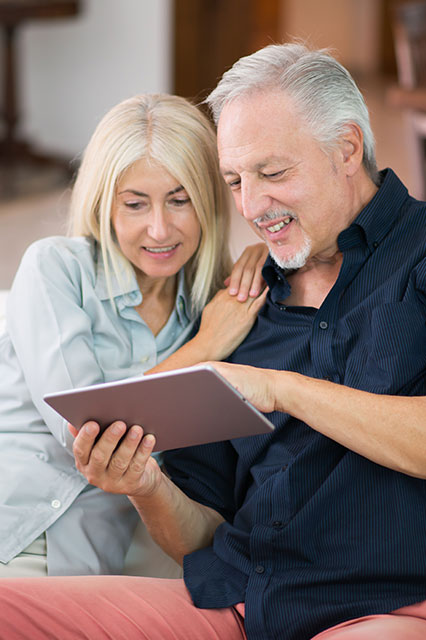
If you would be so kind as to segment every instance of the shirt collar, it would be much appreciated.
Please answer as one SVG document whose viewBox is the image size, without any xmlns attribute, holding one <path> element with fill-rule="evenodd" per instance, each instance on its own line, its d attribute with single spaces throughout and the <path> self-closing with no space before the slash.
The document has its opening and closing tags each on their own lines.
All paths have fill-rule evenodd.
<svg viewBox="0 0 426 640">
<path fill-rule="evenodd" d="M 132 300 L 132 306 L 134 306 L 134 300 L 137 294 L 140 293 L 135 274 L 133 270 L 125 269 L 124 264 L 119 265 L 119 277 L 112 269 L 110 272 L 110 290 L 108 290 L 105 266 L 99 245 L 95 242 L 95 253 L 94 257 L 96 268 L 96 279 L 95 290 L 100 300 L 106 300 L 110 298 L 110 292 L 113 299 L 125 296 L 130 296 Z"/>
<path fill-rule="evenodd" d="M 183 268 L 179 271 L 178 280 L 178 285 L 176 299 L 176 310 L 179 321 L 182 326 L 186 326 L 189 320 L 193 320 L 192 308 L 189 291 L 186 282 L 185 273 Z"/>
<path fill-rule="evenodd" d="M 339 234 L 338 243 L 342 251 L 361 241 L 367 245 L 371 252 L 375 250 L 386 236 L 395 223 L 397 214 L 405 200 L 409 197 L 406 188 L 391 169 L 385 169 L 379 173 L 381 181 L 379 189 L 375 195 L 359 214 L 351 225 Z"/>
<path fill-rule="evenodd" d="M 142 295 L 139 288 L 134 270 L 125 270 L 124 265 L 120 269 L 120 280 L 115 273 L 111 270 L 111 290 L 112 296 L 119 308 L 130 306 L 132 307 L 136 306 L 142 302 Z M 190 294 L 186 282 L 184 270 L 182 267 L 178 275 L 178 282 L 175 306 L 179 322 L 182 326 L 186 326 L 192 318 Z M 108 290 L 104 263 L 100 249 L 96 244 L 95 252 L 96 274 L 96 282 L 95 289 L 100 299 L 105 300 L 109 299 L 110 295 Z"/>
</svg>

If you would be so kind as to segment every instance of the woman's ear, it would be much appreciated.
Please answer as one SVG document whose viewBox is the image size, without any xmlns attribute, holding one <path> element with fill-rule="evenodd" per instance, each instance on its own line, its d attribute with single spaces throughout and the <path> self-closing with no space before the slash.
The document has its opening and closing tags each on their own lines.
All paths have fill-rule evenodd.
<svg viewBox="0 0 426 640">
<path fill-rule="evenodd" d="M 348 176 L 353 176 L 358 171 L 362 164 L 364 151 L 363 148 L 363 134 L 361 129 L 358 124 L 353 123 L 353 124 L 348 125 L 341 137 L 340 146 L 341 156 L 343 163 L 344 170 Z"/>
</svg>

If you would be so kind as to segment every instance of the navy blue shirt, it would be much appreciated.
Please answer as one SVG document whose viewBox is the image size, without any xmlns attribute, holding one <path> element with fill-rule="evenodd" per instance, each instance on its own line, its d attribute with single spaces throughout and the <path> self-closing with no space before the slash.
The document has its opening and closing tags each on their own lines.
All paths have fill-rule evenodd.
<svg viewBox="0 0 426 640">
<path fill-rule="evenodd" d="M 220 608 L 244 601 L 246 606 L 245 628 L 248 638 L 303 640 L 342 621 L 364 615 L 382 613 L 426 599 L 426 482 L 391 470 L 374 463 L 322 435 L 288 414 L 276 412 L 267 415 L 276 427 L 275 433 L 168 452 L 164 458 L 171 477 L 190 497 L 219 511 L 227 521 L 217 528 L 212 546 L 187 555 L 184 564 L 184 579 L 196 606 L 204 608 Z M 344 260 L 336 283 L 319 309 L 284 306 L 290 287 L 282 271 L 268 258 L 263 270 L 271 292 L 250 335 L 228 360 L 266 368 L 290 370 L 379 394 L 426 395 L 426 205 L 411 198 L 392 170 L 386 170 L 378 193 L 351 225 L 339 235 L 338 242 Z"/>
</svg>

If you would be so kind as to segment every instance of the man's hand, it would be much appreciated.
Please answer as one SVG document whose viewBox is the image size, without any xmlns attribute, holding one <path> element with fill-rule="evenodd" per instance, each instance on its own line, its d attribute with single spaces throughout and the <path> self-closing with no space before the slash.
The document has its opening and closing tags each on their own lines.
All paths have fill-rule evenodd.
<svg viewBox="0 0 426 640">
<path fill-rule="evenodd" d="M 271 412 L 277 409 L 275 383 L 277 371 L 269 369 L 262 369 L 246 365 L 242 365 L 218 362 L 209 362 L 208 364 L 212 366 L 246 398 L 250 402 L 259 410 L 265 413 Z"/>
<path fill-rule="evenodd" d="M 143 430 L 140 426 L 134 425 L 126 432 L 126 425 L 122 422 L 118 421 L 109 426 L 100 437 L 96 440 L 100 430 L 99 424 L 91 421 L 86 423 L 78 432 L 70 425 L 69 430 L 75 437 L 73 448 L 77 469 L 85 476 L 89 483 L 107 492 L 143 497 L 152 495 L 161 482 L 162 478 L 162 473 L 155 459 L 151 455 L 155 442 L 155 437 L 151 434 L 143 435 Z"/>
</svg>

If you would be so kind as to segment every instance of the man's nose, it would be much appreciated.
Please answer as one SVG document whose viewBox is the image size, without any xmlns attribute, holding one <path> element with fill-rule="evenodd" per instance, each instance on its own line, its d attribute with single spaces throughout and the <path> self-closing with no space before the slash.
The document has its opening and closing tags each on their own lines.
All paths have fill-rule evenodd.
<svg viewBox="0 0 426 640">
<path fill-rule="evenodd" d="M 241 179 L 241 213 L 249 222 L 261 216 L 271 207 L 271 199 L 265 191 L 265 187 L 261 183 L 249 180 L 245 180 Z"/>
</svg>

